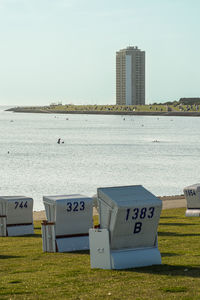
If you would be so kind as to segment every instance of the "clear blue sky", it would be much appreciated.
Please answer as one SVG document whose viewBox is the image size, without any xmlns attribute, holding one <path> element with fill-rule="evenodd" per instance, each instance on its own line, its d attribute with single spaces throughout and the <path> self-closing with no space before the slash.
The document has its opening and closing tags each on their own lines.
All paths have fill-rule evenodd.
<svg viewBox="0 0 200 300">
<path fill-rule="evenodd" d="M 115 55 L 116 51 L 131 45 L 146 51 L 146 103 L 171 101 L 184 97 L 190 97 L 200 96 L 200 0 L 46 0 L 0 0 L 0 105 L 43 105 L 55 102 L 82 104 L 115 104 Z"/>
</svg>

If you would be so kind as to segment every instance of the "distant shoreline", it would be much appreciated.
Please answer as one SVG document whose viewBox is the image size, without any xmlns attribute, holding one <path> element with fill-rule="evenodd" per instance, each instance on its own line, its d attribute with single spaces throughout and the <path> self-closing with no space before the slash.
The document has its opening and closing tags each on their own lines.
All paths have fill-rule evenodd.
<svg viewBox="0 0 200 300">
<path fill-rule="evenodd" d="M 87 110 L 89 111 L 81 110 L 68 110 L 70 111 L 65 110 L 47 109 L 49 110 L 42 108 L 35 108 L 15 107 L 7 110 L 5 111 L 10 111 L 18 113 L 32 113 L 53 114 L 85 114 L 106 115 L 130 115 L 151 116 L 181 116 L 200 117 L 200 112 L 195 112 L 187 111 L 183 112 L 175 111 L 167 111 L 169 112 L 161 111 L 154 111 L 150 112 L 140 111 L 93 111 Z"/>
</svg>

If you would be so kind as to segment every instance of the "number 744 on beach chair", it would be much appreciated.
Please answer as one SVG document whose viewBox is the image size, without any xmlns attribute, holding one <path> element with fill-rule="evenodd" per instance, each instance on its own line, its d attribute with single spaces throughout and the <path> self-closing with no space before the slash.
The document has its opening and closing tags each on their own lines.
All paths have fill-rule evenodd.
<svg viewBox="0 0 200 300">
<path fill-rule="evenodd" d="M 7 236 L 20 236 L 32 234 L 34 233 L 33 218 L 33 199 L 28 197 L 22 196 L 0 196 L 0 236 L 4 237 Z"/>
</svg>

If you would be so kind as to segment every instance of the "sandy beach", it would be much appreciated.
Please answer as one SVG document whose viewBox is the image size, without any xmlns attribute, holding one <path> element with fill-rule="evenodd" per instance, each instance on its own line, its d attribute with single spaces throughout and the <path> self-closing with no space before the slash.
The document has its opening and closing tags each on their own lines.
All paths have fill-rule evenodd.
<svg viewBox="0 0 200 300">
<path fill-rule="evenodd" d="M 186 207 L 186 201 L 184 195 L 177 195 L 173 196 L 165 196 L 159 197 L 163 202 L 163 209 L 179 208 L 183 208 Z M 46 219 L 45 211 L 44 210 L 42 211 L 34 211 L 33 214 L 34 221 L 41 221 Z M 97 212 L 95 208 L 94 207 L 93 214 L 96 215 L 97 215 Z"/>
</svg>

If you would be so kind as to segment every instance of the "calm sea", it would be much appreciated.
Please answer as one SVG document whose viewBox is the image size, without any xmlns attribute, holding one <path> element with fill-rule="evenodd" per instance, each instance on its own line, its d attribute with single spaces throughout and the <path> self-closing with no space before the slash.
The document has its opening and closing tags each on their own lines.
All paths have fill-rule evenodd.
<svg viewBox="0 0 200 300">
<path fill-rule="evenodd" d="M 188 185 L 200 182 L 200 117 L 168 117 L 146 116 L 120 116 L 32 114 L 5 112 L 5 107 L 0 107 L 0 195 L 22 195 L 34 197 L 34 210 L 43 209 L 42 195 L 50 195 L 80 193 L 90 196 L 96 193 L 97 187 L 141 184 L 156 195 L 173 195 L 183 193 L 183 188 Z M 58 138 L 61 138 L 61 144 L 57 143 Z"/>
</svg>

